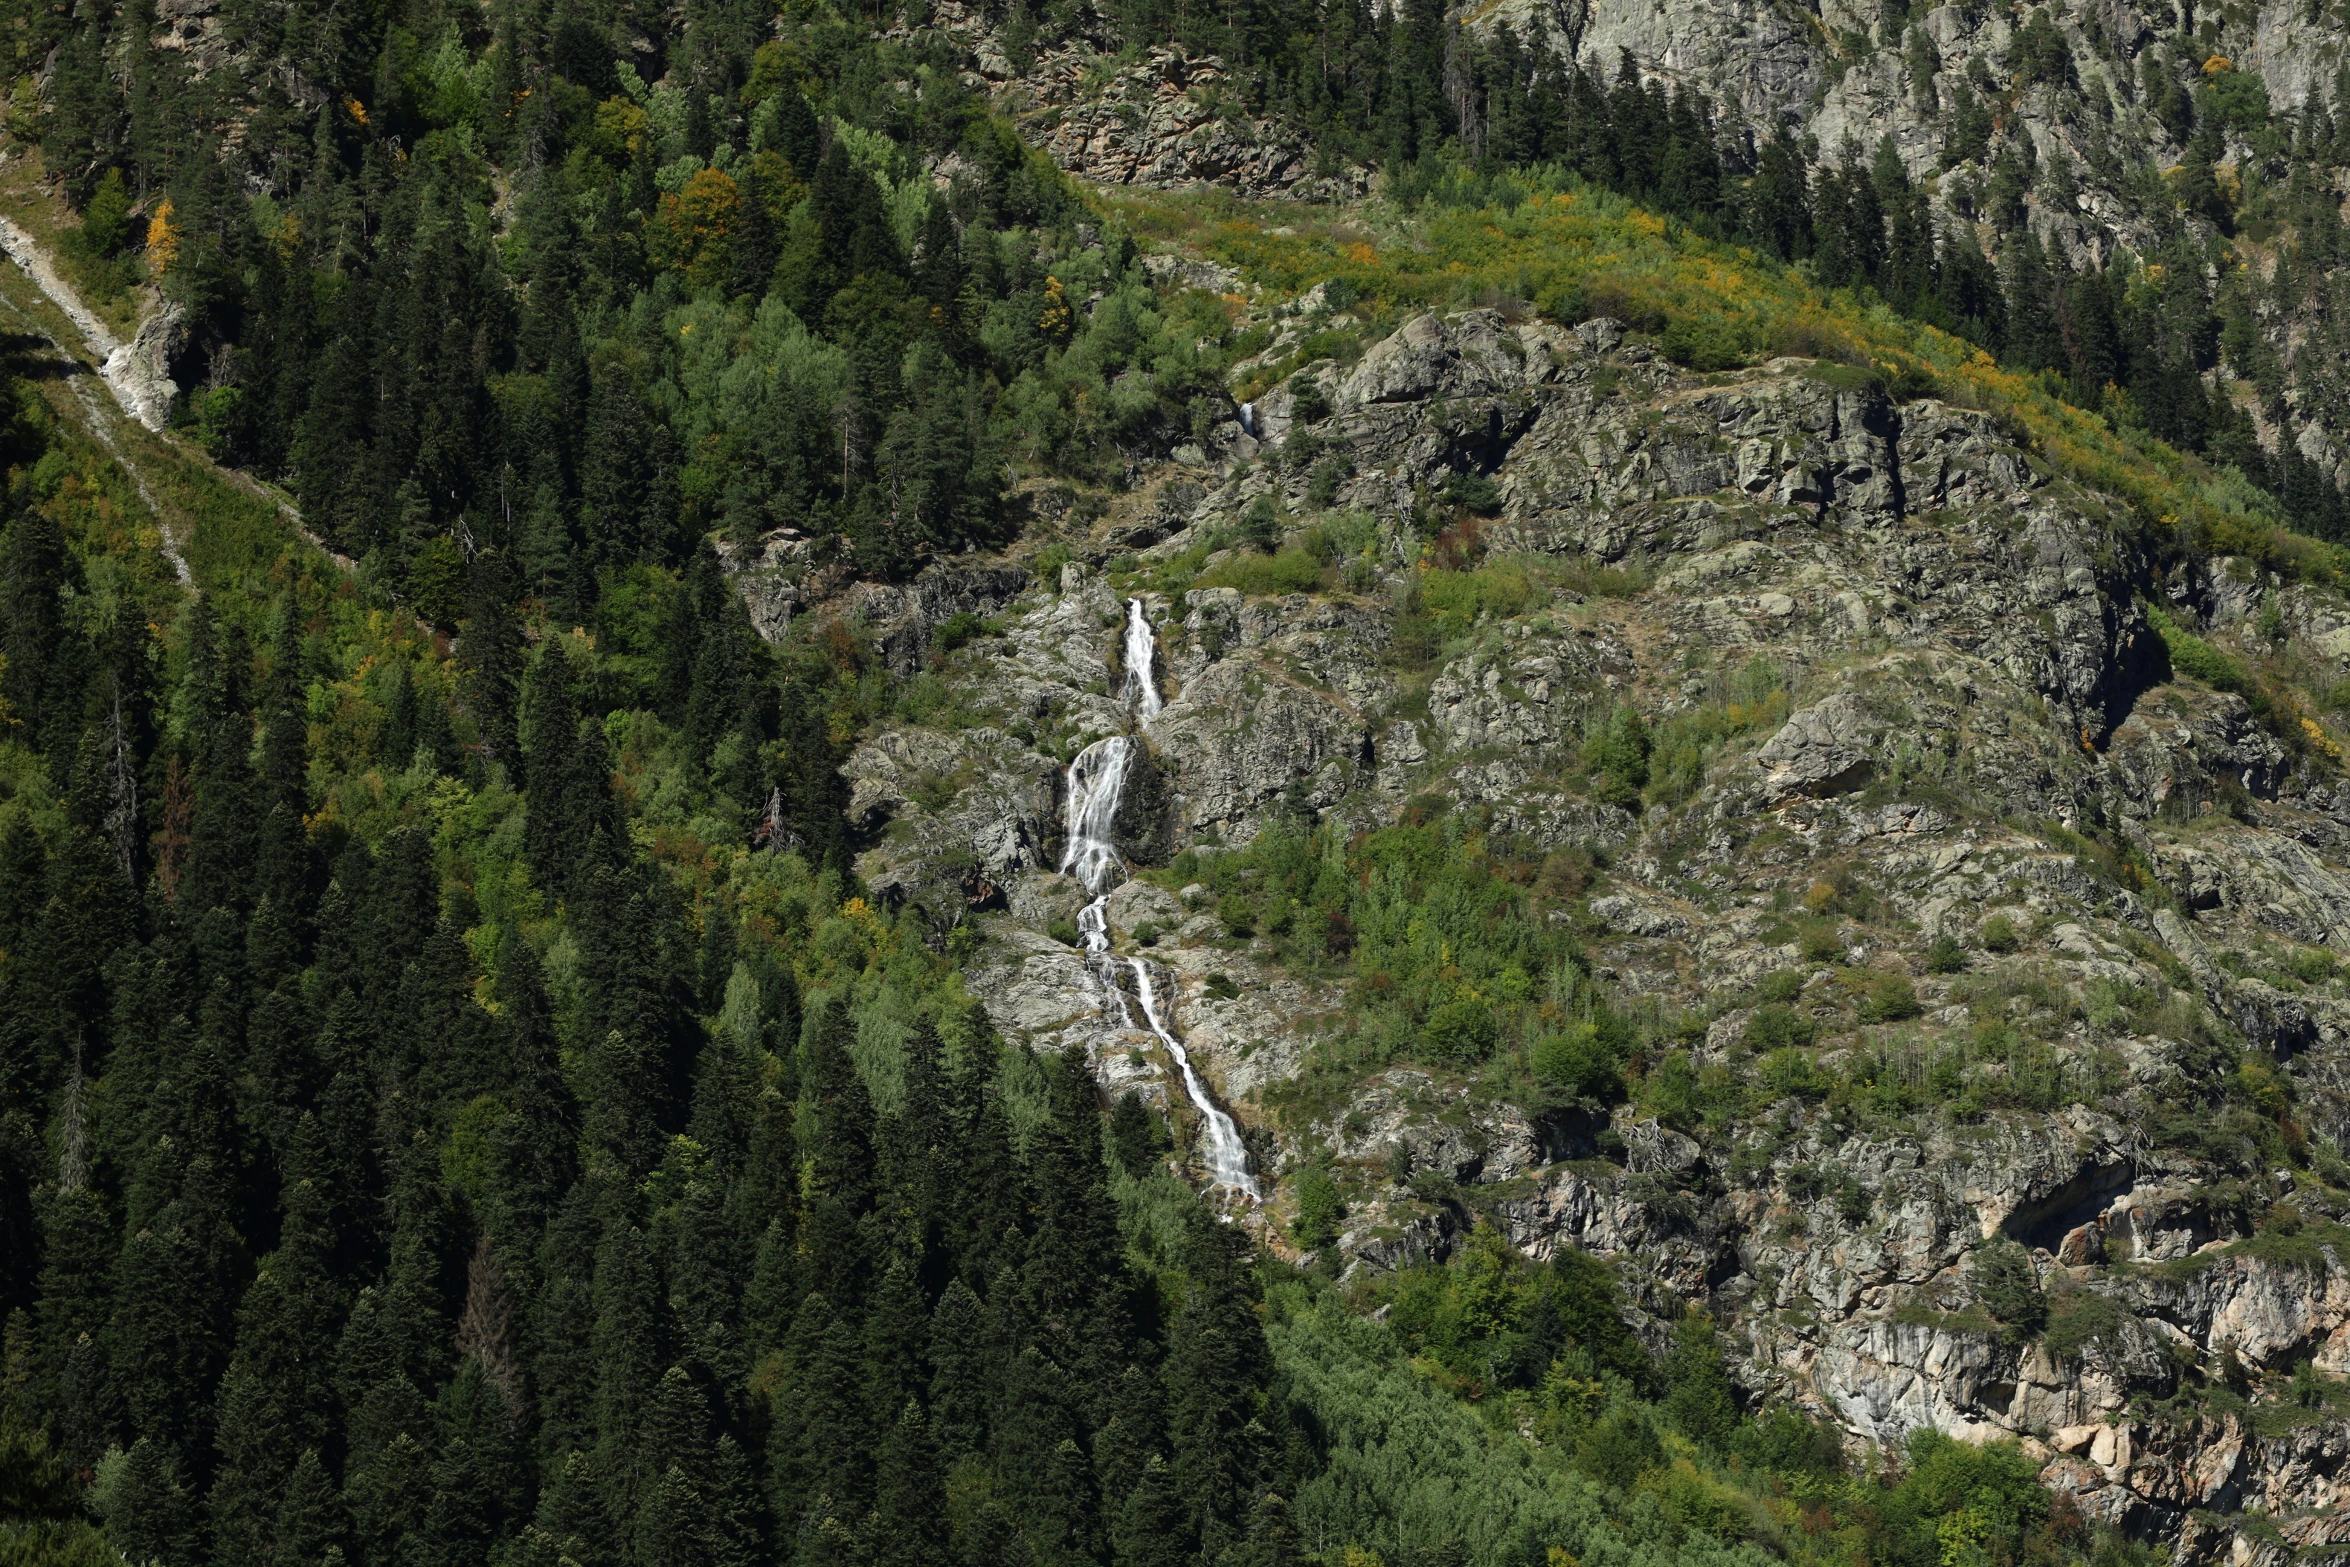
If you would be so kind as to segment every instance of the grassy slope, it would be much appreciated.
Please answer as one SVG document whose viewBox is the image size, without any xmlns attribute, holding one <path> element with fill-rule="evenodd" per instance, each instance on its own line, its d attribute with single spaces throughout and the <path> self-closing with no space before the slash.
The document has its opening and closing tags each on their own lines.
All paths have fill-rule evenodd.
<svg viewBox="0 0 2350 1567">
<path fill-rule="evenodd" d="M 2198 459 L 2062 401 L 2053 381 L 2004 369 L 1977 347 L 1846 290 L 1828 291 L 1752 250 L 1716 241 L 1568 178 L 1533 180 L 1516 206 L 1436 207 L 1414 221 L 1389 213 L 1239 202 L 1229 197 L 1119 193 L 1102 198 L 1141 236 L 1192 248 L 1276 295 L 1293 295 L 1325 279 L 1341 278 L 1384 313 L 1518 301 L 1565 320 L 1610 313 L 1661 335 L 1667 352 L 1694 369 L 1728 368 L 1786 354 L 1841 362 L 1908 395 L 1932 395 L 1992 414 L 2059 474 L 2121 500 L 2137 525 L 2167 533 L 2184 527 L 2208 550 L 2250 556 L 2299 578 L 2340 586 L 2350 582 L 2350 556 L 2242 507 L 2233 488 Z"/>
</svg>

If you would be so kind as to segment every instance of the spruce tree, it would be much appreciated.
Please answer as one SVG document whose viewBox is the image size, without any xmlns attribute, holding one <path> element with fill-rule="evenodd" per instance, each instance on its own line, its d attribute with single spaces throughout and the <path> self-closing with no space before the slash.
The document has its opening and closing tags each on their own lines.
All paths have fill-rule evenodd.
<svg viewBox="0 0 2350 1567">
<path fill-rule="evenodd" d="M 132 1564 L 191 1567 L 200 1560 L 195 1503 L 177 1447 L 145 1437 L 133 1443 L 99 1497 L 110 1543 Z"/>
<path fill-rule="evenodd" d="M 1177 1567 L 1192 1560 L 1196 1537 L 1193 1516 L 1184 1503 L 1175 1474 L 1159 1454 L 1153 1452 L 1119 1508 L 1113 1527 L 1113 1559 L 1119 1567 Z"/>
<path fill-rule="evenodd" d="M 853 1305 L 861 1299 L 870 1266 L 859 1223 L 872 1208 L 874 1196 L 874 1118 L 870 1096 L 851 1053 L 854 1026 L 839 999 L 826 1001 L 810 1026 L 802 1081 L 811 1125 L 810 1138 L 801 1151 L 806 1162 L 804 1238 L 809 1282 L 842 1293 L 842 1303 Z"/>
<path fill-rule="evenodd" d="M 341 1498 L 316 1449 L 304 1449 L 279 1499 L 273 1541 L 273 1561 L 280 1563 L 324 1563 L 331 1552 L 340 1551 L 348 1529 Z"/>
<path fill-rule="evenodd" d="M 979 1297 L 959 1278 L 947 1284 L 932 1312 L 928 1347 L 932 1373 L 928 1392 L 936 1439 L 949 1456 L 978 1452 L 988 1441 L 989 1349 L 985 1309 Z"/>
<path fill-rule="evenodd" d="M 922 1567 L 935 1559 L 938 1544 L 949 1537 L 942 1481 L 928 1426 L 918 1402 L 908 1401 L 890 1427 L 877 1455 L 871 1557 L 875 1567 Z"/>
<path fill-rule="evenodd" d="M 210 1495 L 215 1559 L 225 1564 L 263 1564 L 271 1561 L 284 1494 L 302 1459 L 333 1441 L 331 1367 L 339 1310 L 326 1199 L 314 1181 L 301 1180 L 287 1190 L 280 1244 L 263 1265 L 238 1308 L 236 1348 L 222 1385 L 217 1441 L 221 1464 Z"/>
<path fill-rule="evenodd" d="M 1253 1281 L 1245 1271 L 1245 1242 L 1203 1212 L 1193 1217 L 1188 1269 L 1194 1287 L 1171 1328 L 1165 1372 L 1168 1430 L 1174 1476 L 1204 1550 L 1217 1551 L 1238 1537 L 1265 1458 L 1255 1424 L 1257 1391 L 1267 1381 L 1271 1358 L 1254 1305 Z"/>
<path fill-rule="evenodd" d="M 652 1478 L 640 1438 L 647 1407 L 660 1382 L 667 1359 L 664 1349 L 657 1277 L 642 1234 L 632 1223 L 613 1222 L 597 1254 L 594 1283 L 595 1312 L 592 1345 L 595 1369 L 594 1403 L 598 1464 L 613 1480 L 617 1507 L 632 1513 Z"/>
<path fill-rule="evenodd" d="M 485 763 L 504 770 L 510 778 L 519 779 L 517 711 L 522 659 L 522 631 L 509 606 L 515 591 L 505 554 L 487 549 L 476 556 L 470 570 L 468 608 L 460 654 L 461 692 L 477 729 Z"/>
</svg>

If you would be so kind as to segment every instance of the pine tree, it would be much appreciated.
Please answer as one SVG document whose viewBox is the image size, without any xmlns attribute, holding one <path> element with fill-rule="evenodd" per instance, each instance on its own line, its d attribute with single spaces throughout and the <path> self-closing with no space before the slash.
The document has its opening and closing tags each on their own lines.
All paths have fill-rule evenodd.
<svg viewBox="0 0 2350 1567">
<path fill-rule="evenodd" d="M 528 705 L 530 724 L 525 760 L 526 854 L 541 883 L 558 896 L 569 895 L 590 867 L 604 862 L 613 844 L 608 775 L 604 767 L 600 735 L 584 724 L 561 639 L 550 639 L 531 672 Z"/>
<path fill-rule="evenodd" d="M 765 1540 L 766 1528 L 748 1458 L 733 1435 L 720 1435 L 711 1457 L 710 1477 L 705 1489 L 706 1529 L 711 1567 L 750 1567 L 769 1558 Z"/>
<path fill-rule="evenodd" d="M 839 999 L 828 1000 L 810 1026 L 802 1085 L 810 1114 L 811 1134 L 801 1153 L 806 1162 L 804 1238 L 809 1281 L 839 1292 L 845 1305 L 861 1300 L 870 1266 L 859 1223 L 874 1207 L 874 1118 L 870 1096 L 851 1053 L 853 1025 Z"/>
<path fill-rule="evenodd" d="M 238 1308 L 236 1348 L 222 1385 L 217 1443 L 221 1462 L 210 1496 L 215 1558 L 230 1564 L 268 1563 L 278 1530 L 281 1501 L 303 1458 L 332 1441 L 333 1391 L 327 1375 L 332 1362 L 339 1294 L 331 1269 L 333 1246 L 325 1197 L 313 1181 L 301 1180 L 287 1190 L 280 1245 L 263 1266 Z"/>
<path fill-rule="evenodd" d="M 290 610 L 283 620 L 262 692 L 261 755 L 255 794 L 264 814 L 260 824 L 255 889 L 299 937 L 315 890 L 312 857 L 304 821 L 309 808 L 306 690 L 302 678 L 298 630 Z"/>
<path fill-rule="evenodd" d="M 959 1279 L 949 1282 L 932 1312 L 928 1353 L 933 1370 L 928 1394 L 938 1442 L 951 1456 L 979 1451 L 987 1443 L 989 1386 L 987 1323 L 983 1302 Z"/>
<path fill-rule="evenodd" d="M 103 1484 L 100 1499 L 110 1543 L 135 1567 L 191 1567 L 200 1560 L 194 1501 L 176 1446 L 142 1437 L 126 1452 L 119 1469 Z"/>
<path fill-rule="evenodd" d="M 774 144 L 796 176 L 805 181 L 814 178 L 819 162 L 819 129 L 815 115 L 805 97 L 796 90 L 787 89 L 778 95 L 779 110 L 777 116 Z"/>
<path fill-rule="evenodd" d="M 1140 1364 L 1130 1363 L 1122 1370 L 1115 1388 L 1104 1404 L 1107 1414 L 1095 1438 L 1093 1455 L 1102 1495 L 1116 1507 L 1139 1484 L 1148 1462 L 1162 1450 L 1163 1418 L 1157 1380 Z"/>
<path fill-rule="evenodd" d="M 540 1418 L 540 1455 L 548 1465 L 560 1464 L 565 1454 L 592 1448 L 595 1440 L 596 1363 L 593 1348 L 597 1313 L 592 1279 L 599 1232 L 591 1183 L 584 1180 L 573 1187 L 546 1226 L 539 1253 L 540 1286 L 532 1305 L 525 1347 Z"/>
<path fill-rule="evenodd" d="M 886 1435 L 877 1455 L 871 1555 L 875 1567 L 921 1567 L 935 1559 L 937 1545 L 948 1537 L 942 1481 L 928 1427 L 918 1402 L 908 1401 Z"/>
<path fill-rule="evenodd" d="M 472 955 L 455 923 L 443 916 L 402 978 L 397 1009 L 409 1035 L 403 1055 L 414 1073 L 413 1090 L 425 1106 L 448 1114 L 461 1104 L 505 1086 L 491 1020 L 473 998 Z"/>
<path fill-rule="evenodd" d="M 513 1111 L 500 1121 L 492 1143 L 493 1221 L 520 1246 L 542 1231 L 576 1176 L 578 1109 L 562 1071 L 550 1004 L 544 991 L 537 959 L 528 943 L 516 937 L 505 942 L 499 962 L 500 1023 L 506 1039 L 513 1091 Z"/>
<path fill-rule="evenodd" d="M 2001 280 L 2006 328 L 2001 354 L 2003 360 L 2025 370 L 2054 369 L 2066 362 L 2054 308 L 2055 281 L 2036 237 L 2027 230 L 2011 238 L 2002 259 Z"/>
<path fill-rule="evenodd" d="M 1803 259 L 1812 253 L 1814 240 L 1810 193 L 1800 150 L 1783 134 L 1764 142 L 1757 172 L 1749 184 L 1742 229 L 1750 243 L 1785 260 Z"/>
<path fill-rule="evenodd" d="M 657 1276 L 642 1235 L 634 1225 L 616 1222 L 609 1227 L 597 1255 L 594 1284 L 595 1314 L 592 1345 L 595 1365 L 595 1412 L 598 1464 L 612 1479 L 618 1510 L 632 1513 L 655 1474 L 648 1472 L 640 1435 L 648 1404 L 660 1384 L 667 1358 L 662 1341 Z"/>
<path fill-rule="evenodd" d="M 1717 1449 L 1729 1438 L 1739 1416 L 1717 1335 L 1709 1317 L 1694 1307 L 1675 1324 L 1672 1349 L 1664 1368 L 1668 1390 L 1664 1410 L 1685 1435 L 1702 1446 Z"/>
<path fill-rule="evenodd" d="M 875 1446 L 860 1383 L 863 1359 L 854 1322 L 841 1316 L 821 1294 L 812 1294 L 799 1306 L 784 1353 L 790 1381 L 777 1395 L 778 1426 L 770 1444 L 772 1501 L 778 1522 L 786 1532 L 795 1532 L 824 1517 L 857 1518 L 865 1511 L 871 1488 L 871 1464 Z"/>
<path fill-rule="evenodd" d="M 522 632 L 508 605 L 514 592 L 505 555 L 487 549 L 476 556 L 471 566 L 468 609 L 460 652 L 460 686 L 479 735 L 485 762 L 518 777 L 517 699 L 522 659 Z"/>
<path fill-rule="evenodd" d="M 891 1262 L 874 1291 L 865 1316 L 865 1383 L 875 1429 L 887 1429 L 893 1414 L 923 1389 L 927 1381 L 926 1365 L 930 1310 L 914 1280 L 913 1272 L 902 1259 Z"/>
<path fill-rule="evenodd" d="M 0 698 L 32 733 L 37 748 L 56 754 L 65 747 L 78 703 L 80 660 L 65 623 L 65 598 L 79 575 L 49 507 L 26 508 L 0 535 L 0 675 Z"/>
<path fill-rule="evenodd" d="M 1215 1551 L 1239 1536 L 1263 1461 L 1255 1419 L 1256 1392 L 1268 1378 L 1270 1355 L 1253 1304 L 1252 1282 L 1244 1270 L 1244 1242 L 1202 1212 L 1193 1219 L 1189 1267 L 1194 1287 L 1170 1333 L 1165 1376 L 1172 1470 L 1204 1549 Z"/>
<path fill-rule="evenodd" d="M 1127 1285 L 1091 1072 L 1081 1051 L 1070 1050 L 1044 1060 L 1050 1115 L 1031 1137 L 1028 1162 L 1038 1213 L 1023 1281 L 1032 1315 L 1046 1331 L 1055 1357 L 1092 1387 L 1103 1386 L 1131 1351 L 1131 1331 L 1124 1310 Z"/>
<path fill-rule="evenodd" d="M 604 1504 L 605 1486 L 590 1457 L 575 1450 L 564 1457 L 556 1467 L 555 1477 L 542 1494 L 531 1526 L 524 1535 L 533 1563 L 552 1567 L 566 1558 L 585 1567 L 618 1567 L 618 1557 L 613 1548 L 611 1520 Z"/>
<path fill-rule="evenodd" d="M 348 1528 L 342 1501 L 316 1449 L 304 1449 L 279 1499 L 273 1543 L 273 1561 L 280 1563 L 324 1563 L 330 1551 L 340 1551 Z"/>
<path fill-rule="evenodd" d="M 1118 1511 L 1113 1531 L 1114 1559 L 1119 1567 L 1178 1567 L 1192 1559 L 1196 1537 L 1191 1514 L 1185 1505 L 1174 1473 L 1158 1453 L 1150 1453 L 1142 1471 Z"/>
</svg>

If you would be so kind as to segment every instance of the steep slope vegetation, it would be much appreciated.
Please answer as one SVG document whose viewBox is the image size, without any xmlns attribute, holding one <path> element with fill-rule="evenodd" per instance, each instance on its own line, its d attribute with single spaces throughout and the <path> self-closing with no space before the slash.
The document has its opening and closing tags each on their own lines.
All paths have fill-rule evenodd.
<svg viewBox="0 0 2350 1567">
<path fill-rule="evenodd" d="M 2350 639 L 2313 369 L 2248 399 L 2212 357 L 2231 274 L 2182 259 L 2255 203 L 2141 202 L 2138 261 L 1995 217 L 1963 231 L 1902 145 L 1866 170 L 1719 113 L 1777 113 L 1788 86 L 1569 69 L 1604 17 L 1477 33 L 1424 8 L 1284 17 L 495 9 L 373 14 L 242 6 L 17 18 L 12 199 L 110 321 L 165 323 L 182 436 L 290 490 L 347 572 L 207 467 L 145 496 L 78 429 L 27 411 L 8 457 L 4 913 L 8 1550 L 154 1561 L 1194 1561 L 2112 1561 L 2144 1539 L 2238 1560 L 2331 1544 L 2344 1332 L 2342 665 Z M 1108 950 L 1173 981 L 1158 1009 L 1240 1122 L 1267 1205 L 1196 1201 L 1198 1123 L 1168 1044 L 1080 952 L 1063 769 L 1106 734 L 1132 741 Z M 1327 208 L 1072 185 L 1014 127 L 1078 171 L 1343 197 Z M 1985 40 L 2030 67 L 2006 108 L 2070 91 L 2038 22 Z M 1139 602 L 1167 709 L 1139 726 L 1121 633 Z M 196 594 L 157 553 L 163 511 Z"/>
</svg>

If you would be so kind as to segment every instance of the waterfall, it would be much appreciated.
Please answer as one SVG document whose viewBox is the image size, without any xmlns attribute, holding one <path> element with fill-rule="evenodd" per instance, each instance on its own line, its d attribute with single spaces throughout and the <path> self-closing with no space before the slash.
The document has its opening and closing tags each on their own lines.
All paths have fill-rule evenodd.
<svg viewBox="0 0 2350 1567">
<path fill-rule="evenodd" d="M 1124 864 L 1112 841 L 1113 827 L 1136 742 L 1125 736 L 1108 736 L 1084 748 L 1070 764 L 1067 775 L 1067 842 L 1059 870 L 1076 878 L 1090 896 L 1076 920 L 1089 973 L 1101 991 L 1105 1011 L 1113 1011 L 1121 1028 L 1134 1026 L 1110 947 L 1107 899 L 1126 878 Z M 1261 1191 L 1248 1171 L 1245 1149 L 1233 1118 L 1216 1105 L 1184 1049 L 1161 1016 L 1150 965 L 1133 958 L 1131 969 L 1149 1030 L 1169 1052 L 1179 1069 L 1187 1095 L 1204 1119 L 1204 1151 L 1213 1184 L 1261 1201 Z M 1154 676 L 1155 640 L 1139 598 L 1128 601 L 1123 644 L 1126 678 L 1121 694 L 1146 726 L 1163 711 Z"/>
<path fill-rule="evenodd" d="M 1133 742 L 1124 736 L 1110 736 L 1090 744 L 1072 761 L 1067 774 L 1068 838 L 1060 870 L 1075 877 L 1091 893 L 1104 896 L 1115 887 L 1114 874 L 1122 880 L 1123 864 L 1110 839 Z"/>
<path fill-rule="evenodd" d="M 1163 705 L 1154 681 L 1155 637 L 1145 617 L 1139 598 L 1128 600 L 1128 614 L 1123 645 L 1126 668 L 1125 697 L 1138 705 L 1141 719 L 1146 726 L 1159 716 Z"/>
<path fill-rule="evenodd" d="M 1150 1029 L 1178 1064 L 1188 1096 L 1202 1114 L 1204 1125 L 1204 1150 L 1214 1185 L 1239 1191 L 1253 1200 L 1261 1200 L 1261 1192 L 1247 1168 L 1245 1149 L 1233 1119 L 1213 1102 L 1191 1064 L 1187 1052 L 1164 1025 L 1159 1014 L 1149 965 L 1139 958 L 1131 961 L 1144 1014 Z"/>
<path fill-rule="evenodd" d="M 1111 834 L 1133 741 L 1123 736 L 1108 736 L 1089 745 L 1071 762 L 1067 778 L 1068 836 L 1060 870 L 1075 877 L 1091 896 L 1076 920 L 1088 968 L 1103 993 L 1104 1003 L 1115 1008 L 1121 1026 L 1132 1026 L 1109 953 L 1110 943 L 1106 907 L 1109 895 L 1124 879 L 1124 865 L 1111 842 Z"/>
</svg>

